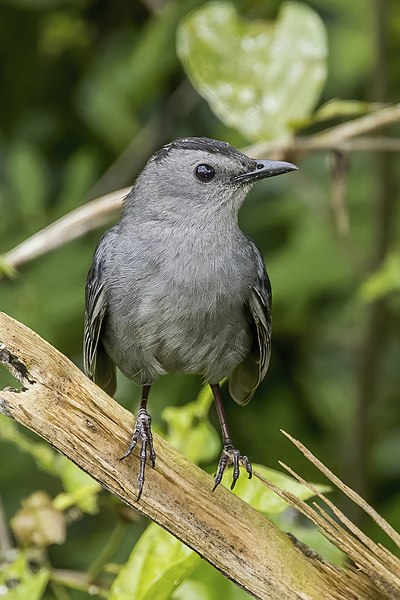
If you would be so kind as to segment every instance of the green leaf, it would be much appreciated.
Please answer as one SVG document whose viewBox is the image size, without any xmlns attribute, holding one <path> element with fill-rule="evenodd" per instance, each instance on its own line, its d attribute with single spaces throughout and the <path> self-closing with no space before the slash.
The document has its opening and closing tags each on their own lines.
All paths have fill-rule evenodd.
<svg viewBox="0 0 400 600">
<path fill-rule="evenodd" d="M 334 98 L 321 106 L 314 114 L 310 120 L 311 123 L 319 122 L 331 119 L 347 117 L 354 117 L 373 112 L 386 106 L 388 106 L 382 103 L 374 103 L 355 100 L 345 100 L 338 98 Z"/>
<path fill-rule="evenodd" d="M 225 124 L 238 130 L 249 140 L 277 139 L 292 134 L 295 123 L 309 117 L 319 97 L 326 78 L 327 41 L 324 25 L 318 16 L 311 8 L 296 2 L 285 2 L 275 23 L 263 21 L 246 21 L 240 17 L 230 2 L 214 2 L 191 13 L 182 21 L 177 34 L 177 49 L 178 55 L 194 87 L 208 102 L 212 110 Z"/>
<path fill-rule="evenodd" d="M 400 291 L 400 253 L 391 253 L 386 258 L 381 268 L 374 272 L 362 285 L 359 291 L 359 295 L 360 299 L 366 302 L 372 302 L 385 296 L 392 292 Z"/>
<path fill-rule="evenodd" d="M 241 589 L 231 581 L 229 580 L 208 563 L 202 561 L 191 575 L 189 579 L 185 580 L 172 596 L 173 600 L 246 600 L 251 596 Z"/>
<path fill-rule="evenodd" d="M 209 386 L 204 386 L 195 401 L 180 407 L 169 406 L 162 411 L 161 415 L 168 425 L 168 432 L 165 437 L 172 446 L 184 455 L 192 462 L 197 464 L 201 462 L 210 462 L 215 458 L 220 450 L 221 445 L 219 436 L 208 420 L 208 412 L 213 399 L 212 393 Z"/>
<path fill-rule="evenodd" d="M 135 546 L 127 562 L 121 569 L 110 590 L 109 600 L 153 600 L 168 600 L 173 592 L 192 571 L 200 561 L 200 557 L 178 540 L 155 524 L 150 524 Z"/>
<path fill-rule="evenodd" d="M 188 579 L 182 583 L 182 584 L 175 592 L 172 596 L 173 600 L 211 600 L 211 596 L 212 592 L 207 584 L 205 583 Z"/>
<path fill-rule="evenodd" d="M 251 482 L 243 476 L 238 479 L 233 492 L 258 510 L 264 513 L 280 513 L 288 508 L 288 504 L 266 487 L 263 483 L 253 476 Z M 314 496 L 314 493 L 307 487 L 288 475 L 272 469 L 267 468 L 261 465 L 253 464 L 253 469 L 259 473 L 266 479 L 278 487 L 293 494 L 302 500 L 306 500 Z M 330 490 L 329 486 L 318 484 L 312 484 L 318 491 L 324 493 Z M 231 481 L 229 475 L 226 475 L 227 481 Z"/>
<path fill-rule="evenodd" d="M 38 600 L 42 597 L 49 579 L 49 572 L 46 570 L 42 570 L 38 573 L 32 574 L 27 566 L 27 561 L 25 555 L 21 552 L 12 564 L 1 563 L 0 568 L 0 596 L 6 600 Z M 8 583 L 12 582 L 15 587 L 9 588 Z"/>
</svg>

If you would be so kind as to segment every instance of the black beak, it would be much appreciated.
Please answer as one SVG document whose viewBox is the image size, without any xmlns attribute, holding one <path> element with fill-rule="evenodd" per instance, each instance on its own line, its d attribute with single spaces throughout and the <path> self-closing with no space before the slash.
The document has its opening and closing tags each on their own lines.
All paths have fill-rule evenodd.
<svg viewBox="0 0 400 600">
<path fill-rule="evenodd" d="M 298 170 L 296 166 L 287 162 L 271 160 L 256 160 L 256 169 L 242 173 L 234 177 L 232 181 L 249 182 L 254 182 L 258 180 L 283 174 L 293 171 Z"/>
</svg>

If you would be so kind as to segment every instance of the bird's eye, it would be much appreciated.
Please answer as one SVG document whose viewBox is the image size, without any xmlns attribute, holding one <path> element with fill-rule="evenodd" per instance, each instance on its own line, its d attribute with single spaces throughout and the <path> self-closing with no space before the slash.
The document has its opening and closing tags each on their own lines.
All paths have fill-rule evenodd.
<svg viewBox="0 0 400 600">
<path fill-rule="evenodd" d="M 199 164 L 195 169 L 195 174 L 197 178 L 198 179 L 203 182 L 208 182 L 213 179 L 214 175 L 215 177 L 215 172 L 214 168 L 206 164 Z"/>
</svg>

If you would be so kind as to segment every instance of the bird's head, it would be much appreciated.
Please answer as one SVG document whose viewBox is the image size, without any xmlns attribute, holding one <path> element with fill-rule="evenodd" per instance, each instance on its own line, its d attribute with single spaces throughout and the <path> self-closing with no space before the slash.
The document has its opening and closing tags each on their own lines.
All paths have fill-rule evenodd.
<svg viewBox="0 0 400 600">
<path fill-rule="evenodd" d="M 227 143 L 203 137 L 191 137 L 177 140 L 166 145 L 153 155 L 138 178 L 130 202 L 145 211 L 157 212 L 159 216 L 166 215 L 204 219 L 206 214 L 212 218 L 217 214 L 228 213 L 236 216 L 247 194 L 254 183 L 260 180 L 289 172 L 298 169 L 293 164 L 274 160 L 258 160 L 250 158 Z"/>
</svg>

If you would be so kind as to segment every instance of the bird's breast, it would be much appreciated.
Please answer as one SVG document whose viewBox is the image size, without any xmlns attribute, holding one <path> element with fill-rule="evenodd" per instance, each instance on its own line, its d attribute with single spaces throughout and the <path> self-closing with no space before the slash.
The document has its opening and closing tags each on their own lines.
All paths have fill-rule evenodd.
<svg viewBox="0 0 400 600">
<path fill-rule="evenodd" d="M 251 349 L 252 336 L 245 310 L 245 304 L 256 278 L 256 266 L 251 255 L 243 251 L 243 246 L 234 243 L 230 240 L 199 240 L 188 235 L 186 239 L 171 236 L 162 243 L 143 243 L 140 253 L 137 247 L 124 271 L 123 282 L 119 284 L 118 294 L 114 291 L 114 304 L 119 303 L 125 316 L 123 336 L 113 336 L 119 339 L 123 337 L 125 355 L 131 347 L 144 357 L 151 355 L 166 372 L 178 371 L 202 374 L 207 380 L 215 382 L 230 374 Z"/>
</svg>

